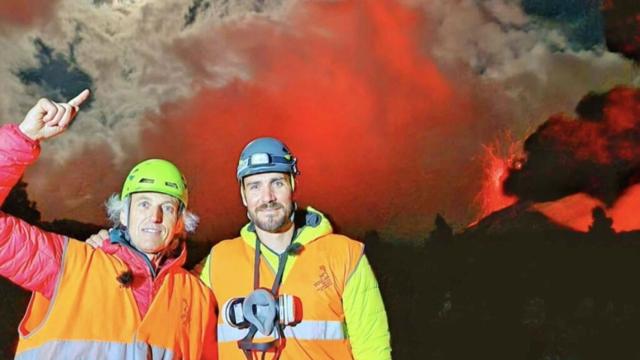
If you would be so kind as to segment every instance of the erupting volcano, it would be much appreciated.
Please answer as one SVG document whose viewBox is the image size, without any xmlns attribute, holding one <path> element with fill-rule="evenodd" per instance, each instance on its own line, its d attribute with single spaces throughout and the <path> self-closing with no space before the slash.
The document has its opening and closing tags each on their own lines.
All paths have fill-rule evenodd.
<svg viewBox="0 0 640 360">
<path fill-rule="evenodd" d="M 600 207 L 613 221 L 613 229 L 620 231 L 640 229 L 640 221 L 636 219 L 640 200 L 640 151 L 637 145 L 640 140 L 640 90 L 623 87 L 618 87 L 604 94 L 591 94 L 583 98 L 576 108 L 578 118 L 573 119 L 565 115 L 554 115 L 523 143 L 526 159 L 519 167 L 510 167 L 509 174 L 504 180 L 505 196 L 515 196 L 522 201 L 534 202 L 533 209 L 538 210 L 556 222 L 581 231 L 587 231 L 592 222 L 593 209 Z M 490 158 L 499 165 L 505 163 L 489 152 Z"/>
<path fill-rule="evenodd" d="M 519 151 L 521 144 L 512 140 L 512 136 L 508 133 L 503 137 L 505 145 L 498 139 L 491 144 L 485 147 L 485 152 L 482 160 L 484 169 L 484 176 L 482 182 L 482 188 L 477 196 L 476 201 L 480 207 L 480 212 L 478 217 L 471 225 L 476 224 L 479 220 L 496 211 L 500 210 L 516 203 L 518 199 L 516 196 L 505 194 L 503 186 L 505 181 L 509 174 L 509 169 L 519 169 L 521 165 Z"/>
</svg>

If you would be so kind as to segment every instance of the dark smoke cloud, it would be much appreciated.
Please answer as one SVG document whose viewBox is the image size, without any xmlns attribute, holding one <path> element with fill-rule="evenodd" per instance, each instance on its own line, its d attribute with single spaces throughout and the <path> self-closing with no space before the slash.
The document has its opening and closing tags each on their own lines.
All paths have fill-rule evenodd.
<svg viewBox="0 0 640 360">
<path fill-rule="evenodd" d="M 582 99 L 576 109 L 578 117 L 574 119 L 564 115 L 554 115 L 542 125 L 525 142 L 526 161 L 520 170 L 512 170 L 505 183 L 505 191 L 524 200 L 532 200 L 537 202 L 554 200 L 576 193 L 586 193 L 610 205 L 630 186 L 640 181 L 640 94 L 640 90 L 626 87 L 618 87 L 604 94 L 590 94 Z"/>
<path fill-rule="evenodd" d="M 631 59 L 635 60 L 636 62 L 640 61 L 640 2 L 632 0 L 631 1 L 619 0 L 605 0 L 603 7 L 604 25 L 605 29 L 606 43 L 609 50 L 614 52 L 618 52 Z"/>
</svg>

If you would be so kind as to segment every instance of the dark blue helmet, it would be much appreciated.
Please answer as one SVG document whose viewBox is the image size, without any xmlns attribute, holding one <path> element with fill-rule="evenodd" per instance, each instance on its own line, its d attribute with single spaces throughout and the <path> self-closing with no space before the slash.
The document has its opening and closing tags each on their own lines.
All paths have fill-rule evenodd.
<svg viewBox="0 0 640 360">
<path fill-rule="evenodd" d="M 296 163 L 296 159 L 291 153 L 284 143 L 274 138 L 264 137 L 251 141 L 243 150 L 240 157 L 237 169 L 237 179 L 240 183 L 244 177 L 252 175 L 271 172 L 288 173 L 293 177 L 298 174 Z"/>
</svg>

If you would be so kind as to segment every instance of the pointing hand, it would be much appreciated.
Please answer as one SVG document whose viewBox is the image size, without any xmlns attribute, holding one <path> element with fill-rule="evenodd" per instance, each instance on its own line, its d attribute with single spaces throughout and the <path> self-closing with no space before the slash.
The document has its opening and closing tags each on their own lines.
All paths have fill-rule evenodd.
<svg viewBox="0 0 640 360">
<path fill-rule="evenodd" d="M 90 94 L 90 90 L 86 89 L 67 103 L 57 103 L 45 98 L 40 99 L 35 106 L 31 108 L 20 125 L 19 128 L 25 135 L 34 140 L 44 140 L 55 136 L 65 131 L 68 126 L 78 112 L 81 104 L 87 100 Z"/>
</svg>

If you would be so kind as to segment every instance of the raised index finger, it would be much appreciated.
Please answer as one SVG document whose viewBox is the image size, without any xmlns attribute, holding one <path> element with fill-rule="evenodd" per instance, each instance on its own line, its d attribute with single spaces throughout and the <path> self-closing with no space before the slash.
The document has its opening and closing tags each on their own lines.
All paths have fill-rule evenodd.
<svg viewBox="0 0 640 360">
<path fill-rule="evenodd" d="M 78 95 L 74 98 L 68 101 L 68 104 L 72 106 L 77 108 L 78 107 L 87 100 L 90 94 L 90 93 L 89 89 L 85 89 Z"/>
</svg>

